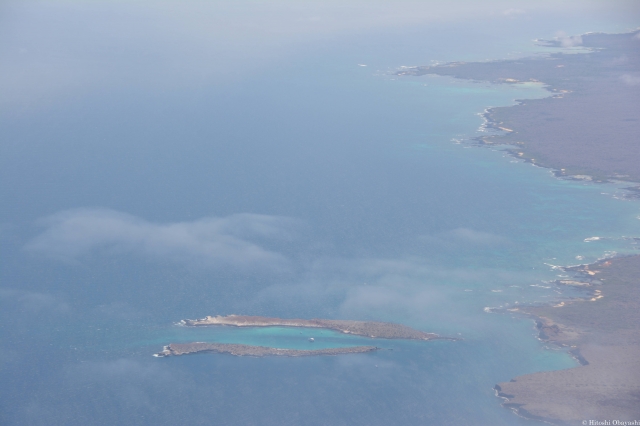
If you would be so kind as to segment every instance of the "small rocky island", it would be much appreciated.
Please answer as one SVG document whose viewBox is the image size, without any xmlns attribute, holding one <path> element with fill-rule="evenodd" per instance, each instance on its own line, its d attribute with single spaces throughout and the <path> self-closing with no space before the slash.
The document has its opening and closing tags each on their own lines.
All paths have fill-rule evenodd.
<svg viewBox="0 0 640 426">
<path fill-rule="evenodd" d="M 227 316 L 208 316 L 201 319 L 180 321 L 184 326 L 226 326 L 249 327 L 271 327 L 276 326 L 285 327 L 318 328 L 333 330 L 344 333 L 373 338 L 396 339 L 425 340 L 442 339 L 436 334 L 423 332 L 400 324 L 380 322 L 342 320 L 312 319 L 285 319 L 255 316 L 229 315 Z"/>
<path fill-rule="evenodd" d="M 256 316 L 230 315 L 226 316 L 208 316 L 202 319 L 190 320 L 182 320 L 179 324 L 190 327 L 211 326 L 260 327 L 284 327 L 317 328 L 332 330 L 344 333 L 372 338 L 419 340 L 428 340 L 439 339 L 458 340 L 454 338 L 444 338 L 432 333 L 427 333 L 399 324 L 380 322 L 341 320 L 311 319 L 286 319 Z M 191 343 L 172 343 L 164 347 L 162 351 L 153 356 L 160 357 L 174 356 L 206 352 L 213 353 L 230 354 L 236 356 L 252 356 L 256 357 L 271 356 L 285 356 L 292 357 L 348 354 L 372 352 L 380 349 L 374 346 L 357 346 L 308 350 L 286 349 L 239 344 L 230 344 L 193 342 Z"/>
<path fill-rule="evenodd" d="M 239 344 L 226 344 L 214 343 L 195 342 L 191 343 L 179 344 L 173 343 L 165 346 L 162 351 L 153 356 L 162 357 L 183 355 L 206 352 L 215 353 L 228 354 L 236 356 L 251 356 L 255 357 L 274 356 L 283 356 L 292 357 L 351 354 L 371 352 L 379 349 L 374 346 L 362 346 L 308 350 L 283 349 L 260 346 L 255 346 Z"/>
</svg>

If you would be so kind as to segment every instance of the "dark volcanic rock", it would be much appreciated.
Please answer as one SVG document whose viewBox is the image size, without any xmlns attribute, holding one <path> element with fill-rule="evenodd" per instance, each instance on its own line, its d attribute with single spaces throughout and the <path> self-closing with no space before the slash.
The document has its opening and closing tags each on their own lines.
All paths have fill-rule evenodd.
<svg viewBox="0 0 640 426">
<path fill-rule="evenodd" d="M 640 419 L 640 255 L 603 261 L 590 266 L 589 270 L 599 278 L 602 297 L 574 301 L 561 307 L 546 307 L 525 308 L 526 312 L 536 316 L 541 338 L 560 345 L 572 347 L 571 352 L 582 365 L 573 369 L 529 374 L 498 385 L 499 395 L 507 399 L 506 406 L 515 410 L 525 417 L 542 418 L 547 422 L 561 424 L 582 424 L 583 420 L 629 420 Z"/>
<path fill-rule="evenodd" d="M 482 138 L 483 144 L 514 144 L 513 154 L 535 164 L 556 169 L 559 176 L 598 180 L 616 179 L 640 182 L 640 30 L 624 34 L 588 34 L 582 36 L 583 45 L 592 51 L 584 54 L 555 54 L 514 60 L 471 63 L 454 63 L 401 70 L 400 75 L 434 74 L 501 83 L 537 81 L 547 84 L 554 95 L 550 98 L 523 101 L 518 106 L 490 109 L 485 115 L 488 127 L 503 132 Z M 586 420 L 640 420 L 640 255 L 601 262 L 584 271 L 585 275 L 599 274 L 586 286 L 599 285 L 592 298 L 545 307 L 529 308 L 525 310 L 536 317 L 540 338 L 568 347 L 583 366 L 567 370 L 537 373 L 523 376 L 497 386 L 498 394 L 507 399 L 505 405 L 525 417 L 561 424 L 582 424 Z M 581 285 L 585 283 L 571 281 L 560 284 Z"/>
<path fill-rule="evenodd" d="M 345 333 L 374 338 L 399 339 L 428 340 L 440 338 L 437 334 L 423 332 L 400 324 L 382 322 L 339 320 L 313 319 L 309 320 L 303 319 L 286 319 L 255 316 L 229 315 L 227 316 L 208 316 L 202 319 L 194 320 L 183 320 L 183 324 L 189 326 L 226 326 L 249 327 L 265 327 L 274 326 L 330 329 Z"/>
<path fill-rule="evenodd" d="M 310 356 L 335 355 L 359 353 L 372 352 L 379 348 L 372 346 L 363 346 L 309 350 L 280 349 L 276 348 L 238 344 L 221 344 L 213 343 L 195 342 L 193 343 L 178 344 L 173 343 L 166 346 L 161 352 L 155 355 L 160 357 L 184 355 L 205 352 L 228 354 L 236 356 L 252 356 L 256 357 L 271 356 L 286 356 L 291 357 Z"/>
<path fill-rule="evenodd" d="M 640 182 L 640 114 L 640 40 L 636 36 L 639 32 L 623 34 L 590 34 L 582 36 L 583 46 L 594 49 L 590 54 L 558 54 L 513 60 L 469 63 L 452 63 L 443 65 L 418 67 L 401 71 L 397 74 L 412 75 L 437 74 L 467 79 L 506 83 L 537 81 L 544 82 L 555 95 L 547 99 L 527 100 L 516 106 L 490 109 L 486 114 L 490 128 L 508 130 L 507 135 L 483 137 L 485 143 L 513 144 L 519 147 L 513 154 L 537 164 L 559 170 L 559 175 L 590 175 L 597 179 L 614 178 Z"/>
</svg>

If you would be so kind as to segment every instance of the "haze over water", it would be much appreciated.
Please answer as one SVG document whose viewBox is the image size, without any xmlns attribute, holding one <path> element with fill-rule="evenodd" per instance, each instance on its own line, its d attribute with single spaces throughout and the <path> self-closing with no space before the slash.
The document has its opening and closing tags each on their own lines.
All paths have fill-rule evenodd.
<svg viewBox="0 0 640 426">
<path fill-rule="evenodd" d="M 500 59 L 544 50 L 532 45 L 531 38 L 596 31 L 624 31 L 632 27 L 636 5 L 588 3 L 578 14 L 570 3 L 558 9 L 546 4 L 517 9 L 498 2 L 476 9 L 464 2 L 449 6 L 362 4 L 219 4 L 35 3 L 4 4 L 0 50 L 9 61 L 0 67 L 4 82 L 0 120 L 3 138 L 0 171 L 1 289 L 2 318 L 0 423 L 7 424 L 426 424 L 461 421 L 473 424 L 525 424 L 501 406 L 492 385 L 521 374 L 575 366 L 573 358 L 536 340 L 532 320 L 485 312 L 485 308 L 558 300 L 576 295 L 545 283 L 559 274 L 548 266 L 591 262 L 612 251 L 631 254 L 636 247 L 622 236 L 640 236 L 640 203 L 616 199 L 620 185 L 594 185 L 554 179 L 549 171 L 517 161 L 497 149 L 476 148 L 463 141 L 476 136 L 485 107 L 512 105 L 515 100 L 549 95 L 537 85 L 491 85 L 437 77 L 401 78 L 391 75 L 397 67 L 438 61 Z M 264 329 L 187 329 L 173 324 L 181 319 L 232 313 L 270 316 L 391 321 L 465 340 L 421 342 L 371 340 L 320 330 Z M 158 359 L 150 356 L 167 343 L 193 340 L 264 345 L 302 349 L 370 344 L 389 349 L 370 354 L 300 359 L 246 358 L 210 355 Z"/>
</svg>

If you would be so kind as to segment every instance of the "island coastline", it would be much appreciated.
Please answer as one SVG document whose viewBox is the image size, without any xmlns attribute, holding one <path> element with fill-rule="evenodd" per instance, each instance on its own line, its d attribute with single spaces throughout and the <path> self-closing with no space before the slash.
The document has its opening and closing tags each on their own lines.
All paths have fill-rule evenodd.
<svg viewBox="0 0 640 426">
<path fill-rule="evenodd" d="M 239 344 L 230 344 L 197 342 L 183 344 L 177 343 L 172 343 L 164 347 L 162 351 L 153 355 L 156 357 L 162 357 L 177 356 L 200 353 L 210 353 L 227 354 L 235 356 L 249 356 L 254 357 L 277 356 L 293 357 L 316 356 L 330 356 L 372 352 L 380 349 L 374 346 L 358 346 L 309 350 L 286 349 Z"/>
<path fill-rule="evenodd" d="M 629 421 L 640 418 L 640 286 L 638 282 L 640 275 L 640 256 L 620 256 L 591 264 L 565 269 L 575 273 L 575 279 L 584 284 L 585 296 L 554 305 L 520 307 L 519 312 L 534 319 L 539 340 L 569 349 L 569 353 L 579 362 L 580 366 L 566 370 L 535 373 L 517 377 L 508 382 L 495 385 L 496 395 L 504 399 L 504 406 L 511 409 L 521 416 L 554 424 L 580 424 L 587 419 L 607 420 L 614 419 Z"/>
<path fill-rule="evenodd" d="M 541 99 L 518 100 L 517 105 L 505 107 L 489 107 L 482 114 L 485 120 L 484 129 L 496 132 L 476 139 L 483 145 L 510 145 L 516 147 L 508 151 L 515 157 L 537 165 L 555 170 L 557 176 L 599 181 L 615 180 L 640 183 L 640 148 L 636 142 L 640 129 L 640 120 L 635 113 L 640 102 L 640 79 L 637 75 L 640 65 L 640 30 L 629 33 L 617 34 L 592 33 L 581 36 L 582 46 L 591 49 L 589 53 L 568 54 L 560 52 L 511 60 L 480 62 L 454 62 L 430 66 L 404 68 L 395 75 L 421 76 L 430 74 L 498 84 L 514 84 L 530 82 L 544 84 L 551 96 Z"/>
<path fill-rule="evenodd" d="M 400 324 L 381 322 L 342 320 L 312 319 L 287 319 L 257 316 L 230 315 L 226 316 L 208 316 L 201 319 L 192 320 L 188 319 L 182 320 L 177 324 L 188 327 L 231 326 L 236 327 L 281 327 L 304 328 L 316 328 L 337 331 L 350 335 L 382 339 L 431 340 L 437 339 L 448 340 L 461 340 L 456 338 L 441 337 L 437 334 L 423 332 Z M 189 343 L 171 343 L 165 346 L 161 352 L 154 354 L 155 357 L 165 357 L 207 352 L 212 353 L 230 354 L 236 356 L 250 356 L 254 357 L 273 356 L 299 357 L 304 356 L 325 356 L 371 352 L 380 349 L 374 346 L 362 346 L 340 347 L 310 350 L 287 349 L 240 344 L 230 344 L 199 342 Z"/>
<path fill-rule="evenodd" d="M 590 52 L 577 54 L 553 53 L 548 55 L 511 60 L 469 63 L 458 62 L 400 70 L 397 75 L 417 76 L 433 74 L 471 80 L 510 84 L 526 82 L 544 83 L 552 95 L 543 99 L 518 101 L 517 106 L 488 108 L 482 115 L 485 120 L 483 128 L 492 134 L 475 139 L 482 145 L 512 145 L 508 152 L 515 157 L 535 165 L 552 169 L 556 177 L 597 182 L 617 181 L 640 182 L 640 146 L 636 140 L 640 130 L 640 119 L 635 117 L 640 101 L 640 78 L 634 79 L 640 67 L 640 31 L 618 34 L 589 33 L 579 39 Z M 575 277 L 556 284 L 578 286 L 586 291 L 586 297 L 543 306 L 520 307 L 515 311 L 534 319 L 539 340 L 566 348 L 581 366 L 565 370 L 541 372 L 521 376 L 495 386 L 496 395 L 504 399 L 503 405 L 522 417 L 554 424 L 583 424 L 589 420 L 610 420 L 631 421 L 640 419 L 640 255 L 603 259 L 593 264 L 562 269 Z M 628 198 L 638 197 L 640 186 L 630 186 Z"/>
<path fill-rule="evenodd" d="M 309 320 L 303 319 L 287 319 L 257 316 L 233 315 L 226 316 L 208 316 L 202 319 L 190 320 L 182 320 L 179 324 L 190 327 L 213 326 L 258 327 L 271 327 L 318 328 L 337 331 L 342 333 L 371 338 L 392 339 L 423 340 L 445 339 L 450 340 L 458 340 L 454 338 L 446 338 L 433 333 L 427 333 L 399 324 L 383 322 L 343 320 L 313 319 Z"/>
</svg>

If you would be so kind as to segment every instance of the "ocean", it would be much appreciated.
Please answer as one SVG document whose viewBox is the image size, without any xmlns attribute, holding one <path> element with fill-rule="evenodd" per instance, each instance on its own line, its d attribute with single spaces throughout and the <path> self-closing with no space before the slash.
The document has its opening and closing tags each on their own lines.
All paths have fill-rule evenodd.
<svg viewBox="0 0 640 426">
<path fill-rule="evenodd" d="M 592 30 L 623 31 L 625 19 L 599 16 L 549 18 L 536 15 L 525 23 L 509 21 L 499 28 L 490 19 L 472 22 L 347 31 L 304 41 L 277 52 L 272 59 L 247 60 L 210 77 L 191 78 L 184 69 L 170 75 L 142 77 L 34 100 L 15 108 L 3 107 L 0 121 L 3 137 L 0 196 L 1 256 L 0 423 L 37 425 L 136 424 L 295 425 L 469 424 L 504 425 L 529 424 L 501 406 L 492 386 L 522 374 L 575 367 L 578 363 L 563 350 L 538 341 L 533 321 L 508 310 L 523 304 L 556 302 L 582 293 L 550 284 L 562 274 L 552 266 L 588 263 L 608 255 L 638 253 L 632 237 L 640 235 L 640 202 L 623 198 L 625 185 L 556 179 L 550 171 L 516 160 L 501 148 L 474 147 L 486 108 L 549 95 L 541 84 L 495 85 L 434 76 L 395 77 L 398 68 L 437 61 L 497 59 L 544 51 L 530 41 L 562 29 L 571 34 Z M 181 319 L 226 314 L 389 321 L 459 339 L 423 342 L 370 339 L 321 330 L 204 328 L 190 329 L 177 324 Z M 249 358 L 207 354 L 170 358 L 152 358 L 166 343 L 191 341 L 238 343 L 302 349 L 374 344 L 382 349 L 374 353 L 312 358 Z M 19 9 L 19 19 L 35 23 L 34 12 Z M 145 36 L 135 33 L 133 43 Z"/>
</svg>

